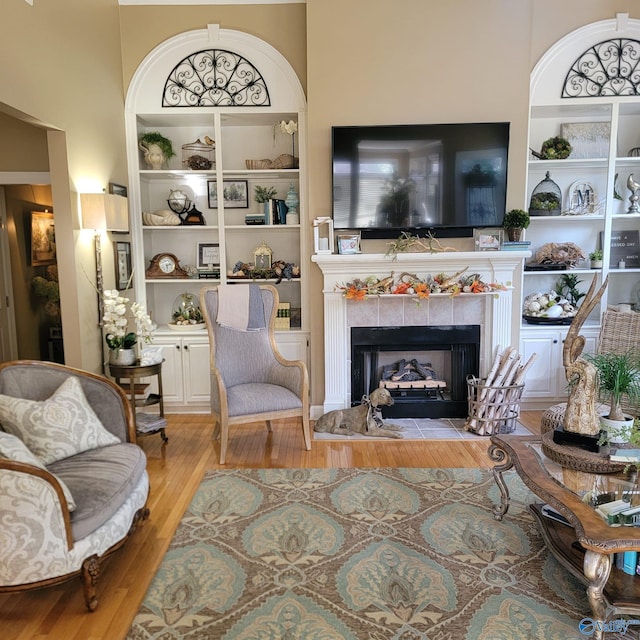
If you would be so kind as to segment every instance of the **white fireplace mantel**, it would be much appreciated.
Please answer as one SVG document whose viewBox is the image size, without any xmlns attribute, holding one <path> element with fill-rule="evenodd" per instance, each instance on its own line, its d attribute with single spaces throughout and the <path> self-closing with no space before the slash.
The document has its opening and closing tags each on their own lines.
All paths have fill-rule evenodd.
<svg viewBox="0 0 640 640">
<path fill-rule="evenodd" d="M 520 291 L 524 259 L 530 257 L 530 252 L 510 252 L 488 251 L 480 252 L 404 253 L 392 258 L 382 254 L 357 254 L 353 255 L 315 254 L 311 258 L 323 272 L 325 379 L 324 412 L 350 406 L 350 375 L 350 330 L 346 303 L 356 305 L 361 303 L 346 300 L 339 287 L 357 278 L 363 279 L 372 276 L 382 279 L 394 273 L 398 276 L 405 271 L 421 278 L 443 272 L 451 276 L 466 268 L 467 273 L 478 273 L 484 282 L 504 284 L 508 290 L 493 294 L 463 294 L 456 298 L 462 300 L 480 296 L 486 301 L 483 325 L 484 340 L 481 349 L 481 376 L 485 363 L 492 359 L 496 349 L 512 345 L 514 336 L 518 339 L 517 330 L 520 320 Z M 429 296 L 428 305 L 437 305 L 439 300 L 451 304 L 452 297 L 440 294 Z M 383 296 L 393 304 L 403 304 L 408 296 Z M 469 324 L 463 317 L 456 319 L 456 324 Z"/>
</svg>

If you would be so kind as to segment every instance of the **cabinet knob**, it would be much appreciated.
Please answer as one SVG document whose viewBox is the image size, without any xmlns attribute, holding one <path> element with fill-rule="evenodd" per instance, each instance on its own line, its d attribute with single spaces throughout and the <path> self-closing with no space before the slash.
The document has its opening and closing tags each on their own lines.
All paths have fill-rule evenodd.
<svg viewBox="0 0 640 640">
<path fill-rule="evenodd" d="M 178 350 L 180 349 L 180 345 L 178 344 L 176 344 L 176 349 Z"/>
<path fill-rule="evenodd" d="M 554 344 L 557 344 L 558 342 L 557 338 L 556 340 L 555 338 L 553 341 Z"/>
<path fill-rule="evenodd" d="M 184 345 L 184 350 L 188 350 L 188 345 Z"/>
</svg>

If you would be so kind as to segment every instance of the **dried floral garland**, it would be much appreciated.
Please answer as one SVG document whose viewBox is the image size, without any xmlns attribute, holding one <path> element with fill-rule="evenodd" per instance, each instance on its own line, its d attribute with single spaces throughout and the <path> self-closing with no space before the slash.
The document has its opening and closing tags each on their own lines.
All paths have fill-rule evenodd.
<svg viewBox="0 0 640 640">
<path fill-rule="evenodd" d="M 363 279 L 357 278 L 343 285 L 336 285 L 336 289 L 341 290 L 347 299 L 362 300 L 367 296 L 389 294 L 414 296 L 421 300 L 427 298 L 432 294 L 447 294 L 454 296 L 464 293 L 489 293 L 502 290 L 508 290 L 506 286 L 500 283 L 485 283 L 478 273 L 462 275 L 467 271 L 468 267 L 451 276 L 441 273 L 421 279 L 414 274 L 403 272 L 396 279 L 394 271 L 389 277 L 379 279 L 373 275 Z"/>
</svg>

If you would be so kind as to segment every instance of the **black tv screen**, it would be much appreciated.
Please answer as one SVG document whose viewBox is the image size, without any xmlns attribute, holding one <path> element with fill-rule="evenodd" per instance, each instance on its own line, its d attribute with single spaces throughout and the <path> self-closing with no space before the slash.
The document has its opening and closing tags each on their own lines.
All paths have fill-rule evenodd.
<svg viewBox="0 0 640 640">
<path fill-rule="evenodd" d="M 335 229 L 361 230 L 363 237 L 396 237 L 403 231 L 418 233 L 422 230 L 435 231 L 435 235 L 469 235 L 473 228 L 500 226 L 505 214 L 509 123 L 424 124 L 412 125 L 337 126 L 332 128 L 333 217 Z"/>
</svg>

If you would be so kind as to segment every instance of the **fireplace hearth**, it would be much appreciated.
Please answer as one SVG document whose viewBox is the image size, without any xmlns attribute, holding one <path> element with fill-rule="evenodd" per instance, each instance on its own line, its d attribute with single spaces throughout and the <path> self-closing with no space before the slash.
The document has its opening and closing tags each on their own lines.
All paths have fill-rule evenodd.
<svg viewBox="0 0 640 640">
<path fill-rule="evenodd" d="M 359 404 L 363 395 L 368 395 L 379 386 L 386 386 L 394 399 L 394 406 L 383 408 L 383 417 L 388 418 L 460 418 L 468 416 L 467 387 L 466 379 L 468 375 L 479 376 L 480 325 L 450 325 L 444 326 L 359 327 L 351 327 L 351 390 L 352 406 Z"/>
</svg>

